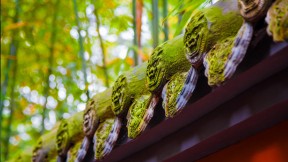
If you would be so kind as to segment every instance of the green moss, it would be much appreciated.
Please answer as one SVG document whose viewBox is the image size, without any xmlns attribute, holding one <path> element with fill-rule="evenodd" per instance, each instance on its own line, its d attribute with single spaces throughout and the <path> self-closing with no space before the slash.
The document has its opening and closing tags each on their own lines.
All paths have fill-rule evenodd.
<svg viewBox="0 0 288 162">
<path fill-rule="evenodd" d="M 209 52 L 205 58 L 208 64 L 208 70 L 205 71 L 207 71 L 208 79 L 208 84 L 211 85 L 218 85 L 224 82 L 225 80 L 224 73 L 224 69 L 227 61 L 232 52 L 232 50 L 234 43 L 233 44 L 234 40 L 235 37 L 232 37 L 225 39 L 222 41 L 217 43 Z"/>
<path fill-rule="evenodd" d="M 13 154 L 14 157 L 11 158 L 7 161 L 5 162 L 24 162 L 33 161 L 31 160 L 32 158 L 32 150 L 28 149 L 26 150 L 22 150 L 22 152 L 20 154 L 16 155 Z"/>
<path fill-rule="evenodd" d="M 190 63 L 186 60 L 185 53 L 183 41 L 183 35 L 180 35 L 169 41 L 167 41 L 155 48 L 149 60 L 148 59 L 148 64 L 146 72 L 147 78 L 146 78 L 148 89 L 150 92 L 155 93 L 159 93 L 162 89 L 163 87 L 166 83 L 175 73 L 187 70 L 191 67 Z"/>
<path fill-rule="evenodd" d="M 113 87 L 112 94 L 112 109 L 115 115 L 125 115 L 132 102 L 134 97 L 141 92 L 146 89 L 145 81 L 146 77 L 146 74 L 147 62 L 144 62 L 144 63 L 123 74 L 118 77 Z"/>
<path fill-rule="evenodd" d="M 147 110 L 149 107 L 152 96 L 151 92 L 143 95 L 139 95 L 139 97 L 135 98 L 135 99 L 129 110 L 127 117 L 127 121 L 128 137 L 131 138 L 135 138 L 141 133 L 148 123 L 146 123 L 145 115 L 147 112 Z"/>
<path fill-rule="evenodd" d="M 213 46 L 215 44 L 220 40 L 220 41 L 228 37 L 236 35 L 243 23 L 243 19 L 242 18 L 238 13 L 239 12 L 232 11 L 224 13 L 223 14 L 222 8 L 218 7 L 211 7 L 204 11 L 205 13 L 205 17 L 207 18 L 209 26 L 208 29 L 209 31 L 207 41 L 208 50 L 210 50 Z"/>
<path fill-rule="evenodd" d="M 77 154 L 80 147 L 81 147 L 82 141 L 80 140 L 81 141 L 77 141 L 75 144 L 71 146 L 68 152 L 67 158 L 66 162 L 75 162 L 77 158 Z"/>
<path fill-rule="evenodd" d="M 57 153 L 56 148 L 56 135 L 59 124 L 47 133 L 43 135 L 39 138 L 37 143 L 33 150 L 33 158 L 32 156 L 33 162 L 38 161 L 44 162 L 55 161 Z"/>
<path fill-rule="evenodd" d="M 62 121 L 57 132 L 56 139 L 56 146 L 57 152 L 59 156 L 65 156 L 68 150 L 69 140 L 68 141 L 69 137 L 68 130 L 68 125 L 67 121 L 63 120 L 65 121 Z"/>
<path fill-rule="evenodd" d="M 150 91 L 153 91 L 158 88 L 158 84 L 159 85 L 165 80 L 163 80 L 166 69 L 162 68 L 161 70 L 162 65 L 163 67 L 161 60 L 162 62 L 161 58 L 163 54 L 163 47 L 162 49 L 163 44 L 161 45 L 160 45 L 154 49 L 148 62 L 147 73 L 147 79 L 148 87 Z"/>
<path fill-rule="evenodd" d="M 187 56 L 192 64 L 197 65 L 202 62 L 205 53 L 209 51 L 217 42 L 222 40 L 228 37 L 233 36 L 237 33 L 241 26 L 243 22 L 241 17 L 237 11 L 230 10 L 226 8 L 224 13 L 224 9 L 219 6 L 214 6 L 200 10 L 195 11 L 190 22 L 188 24 L 185 32 L 184 41 L 187 53 Z"/>
<path fill-rule="evenodd" d="M 266 21 L 268 22 L 268 26 L 267 29 L 268 33 L 273 36 L 273 40 L 278 42 L 281 41 L 288 41 L 288 2 L 284 0 L 276 0 L 270 8 L 267 15 Z"/>
<path fill-rule="evenodd" d="M 57 138 L 56 144 L 57 151 L 59 156 L 65 156 L 70 147 L 75 143 L 80 140 L 84 137 L 83 128 L 83 112 L 80 112 L 75 114 L 71 117 L 62 121 L 57 131 L 56 139 Z"/>
<path fill-rule="evenodd" d="M 207 39 L 208 27 L 207 20 L 204 14 L 204 12 L 197 10 L 196 10 L 193 15 L 192 19 L 191 20 L 188 24 L 185 30 L 184 41 L 184 42 L 186 49 L 186 54 L 188 58 L 192 64 L 197 64 L 202 58 L 202 56 L 206 49 L 206 43 Z"/>
<path fill-rule="evenodd" d="M 177 99 L 181 92 L 185 84 L 186 79 L 187 75 L 188 72 L 181 72 L 183 73 L 179 73 L 175 74 L 167 84 L 166 87 L 166 99 L 167 100 L 163 101 L 163 106 L 165 110 L 165 113 L 166 117 L 173 117 L 177 112 L 178 111 L 176 107 L 177 102 L 176 104 Z"/>
<path fill-rule="evenodd" d="M 93 136 L 98 126 L 98 123 L 101 121 L 105 120 L 107 118 L 112 117 L 115 115 L 114 114 L 111 108 L 112 108 L 112 102 L 111 97 L 112 91 L 111 87 L 103 92 L 97 94 L 90 99 L 87 103 L 86 108 L 84 111 L 84 123 L 83 127 L 85 135 L 90 137 Z"/>
<path fill-rule="evenodd" d="M 130 100 L 131 98 L 127 96 L 127 90 L 128 92 L 127 85 L 127 80 L 125 76 L 124 75 L 120 75 L 115 82 L 113 87 L 112 100 L 112 106 L 114 114 L 118 115 L 122 113 L 125 106 L 131 102 Z"/>
<path fill-rule="evenodd" d="M 100 120 L 101 121 L 107 118 L 114 117 L 114 114 L 111 108 L 112 108 L 112 101 L 111 97 L 112 93 L 112 89 L 110 88 L 105 91 L 101 93 L 95 95 L 92 99 L 95 103 L 96 116 L 98 116 Z"/>
<path fill-rule="evenodd" d="M 100 123 L 98 128 L 95 134 L 96 144 L 95 151 L 95 158 L 97 159 L 101 159 L 104 155 L 104 150 L 107 144 L 108 137 L 112 130 L 114 122 L 115 122 L 115 118 L 109 118 L 104 121 L 105 122 Z"/>
</svg>

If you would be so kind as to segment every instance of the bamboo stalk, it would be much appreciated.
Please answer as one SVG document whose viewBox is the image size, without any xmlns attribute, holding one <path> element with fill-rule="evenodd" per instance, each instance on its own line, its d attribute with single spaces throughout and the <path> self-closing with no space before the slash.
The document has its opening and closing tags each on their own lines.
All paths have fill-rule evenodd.
<svg viewBox="0 0 288 162">
<path fill-rule="evenodd" d="M 9 156 L 9 144 L 11 133 L 11 127 L 14 116 L 15 106 L 15 89 L 17 77 L 17 59 L 14 60 L 14 61 L 9 59 L 7 63 L 7 71 L 6 71 L 2 94 L 3 96 L 1 96 L 1 109 L 0 107 L 1 112 L 0 116 L 1 128 L 2 128 L 2 114 L 4 97 L 6 94 L 6 89 L 8 85 L 8 76 L 10 69 L 11 63 L 12 65 L 12 80 L 10 97 L 11 99 L 9 109 L 10 107 L 10 114 L 8 119 L 8 123 L 6 129 L 6 136 L 3 144 L 4 152 L 4 160 L 6 160 Z M 13 56 L 17 58 L 18 43 L 13 34 L 12 39 L 10 46 L 10 56 Z M 19 21 L 19 16 L 20 8 L 19 1 L 17 0 L 15 3 L 15 9 L 16 11 L 13 22 L 15 23 Z M 0 131 L 0 136 L 2 140 L 2 129 Z M 2 150 L 0 148 L 1 152 L 2 154 Z M 15 32 L 18 33 L 18 31 Z M 2 90 L 2 85 L 1 88 Z"/>
<path fill-rule="evenodd" d="M 159 42 L 159 33 L 158 29 L 159 25 L 158 8 L 158 0 L 152 0 L 152 16 L 153 14 L 152 23 L 152 30 L 153 44 L 153 48 L 156 48 L 158 46 Z"/>
<path fill-rule="evenodd" d="M 100 20 L 96 7 L 94 10 L 94 13 L 96 17 L 96 30 L 98 34 L 100 45 L 102 52 L 102 63 L 103 63 L 102 67 L 104 72 L 105 78 L 105 86 L 108 87 L 109 87 L 109 78 L 107 70 L 106 61 L 106 52 L 103 39 L 102 38 L 100 31 Z"/>
<path fill-rule="evenodd" d="M 4 69 L 4 74 L 5 78 L 3 83 L 1 85 L 1 96 L 0 113 L 0 123 L 2 120 L 2 116 L 3 106 L 4 108 L 3 102 L 5 98 L 7 90 L 9 78 L 9 74 L 11 67 L 12 64 L 13 66 L 13 61 L 17 59 L 17 53 L 18 47 L 17 49 L 18 44 L 15 38 L 16 34 L 13 34 L 11 40 L 9 56 L 7 57 L 11 58 L 15 58 L 13 59 L 7 59 L 7 66 L 5 70 Z M 19 1 L 17 0 L 15 2 L 15 11 L 16 11 L 13 19 L 13 23 L 17 23 L 19 20 L 19 14 L 20 10 Z M 1 53 L 1 57 L 2 59 L 2 55 Z"/>
<path fill-rule="evenodd" d="M 50 90 L 49 83 L 50 83 L 49 78 L 52 73 L 53 73 L 52 66 L 53 68 L 54 54 L 54 50 L 56 38 L 56 21 L 58 13 L 58 7 L 60 2 L 61 1 L 57 0 L 55 6 L 54 5 L 55 11 L 55 12 L 53 15 L 53 17 L 51 27 L 52 29 L 50 41 L 50 46 L 49 50 L 50 54 L 48 62 L 48 72 L 46 78 L 46 84 L 44 87 L 44 94 L 45 100 L 43 108 L 42 116 L 41 129 L 41 133 L 43 133 L 45 129 L 45 121 L 46 115 L 47 103 L 47 99 L 49 95 L 49 88 Z"/>
<path fill-rule="evenodd" d="M 84 58 L 84 52 L 83 39 L 81 35 L 80 25 L 78 13 L 77 4 L 76 0 L 73 0 L 74 11 L 75 17 L 75 22 L 77 26 L 77 31 L 79 36 L 78 40 L 79 48 L 79 54 L 81 59 L 82 65 L 82 71 L 84 75 L 85 89 L 87 93 L 86 93 L 88 100 L 89 98 L 89 90 L 86 88 L 88 87 L 87 84 L 88 84 L 87 80 L 86 63 L 85 59 Z"/>
<path fill-rule="evenodd" d="M 169 38 L 169 32 L 168 23 L 168 19 L 166 19 L 168 15 L 168 4 L 167 0 L 163 0 L 163 19 L 165 20 L 164 23 L 164 31 L 163 29 L 164 33 L 164 41 L 167 41 Z"/>
<path fill-rule="evenodd" d="M 133 22 L 133 33 L 134 31 L 133 40 L 133 45 L 136 47 L 138 47 L 137 30 L 137 23 L 135 22 L 137 22 L 136 18 L 137 20 L 136 9 L 136 1 L 138 0 L 132 0 L 132 6 Z M 133 55 L 134 65 L 137 66 L 138 64 L 138 50 L 134 49 L 133 51 Z"/>
<path fill-rule="evenodd" d="M 11 128 L 12 122 L 14 118 L 14 111 L 16 110 L 15 97 L 15 89 L 17 77 L 17 61 L 15 61 L 13 68 L 12 78 L 13 80 L 12 79 L 11 92 L 11 97 L 10 110 L 10 114 L 8 120 L 8 122 L 6 130 L 7 133 L 6 138 L 4 145 L 5 155 L 5 159 L 7 159 L 9 155 L 9 144 L 11 133 Z"/>
<path fill-rule="evenodd" d="M 142 18 L 143 4 L 143 0 L 136 0 L 136 28 L 137 42 L 138 50 L 141 50 L 142 46 L 141 48 L 141 39 L 142 23 Z M 138 60 L 138 64 L 141 63 L 141 60 Z"/>
</svg>

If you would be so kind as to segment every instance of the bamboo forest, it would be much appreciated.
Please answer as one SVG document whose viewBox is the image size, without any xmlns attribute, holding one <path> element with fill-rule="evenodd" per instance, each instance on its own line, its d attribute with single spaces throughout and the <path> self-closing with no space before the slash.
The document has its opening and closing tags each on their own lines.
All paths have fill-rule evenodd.
<svg viewBox="0 0 288 162">
<path fill-rule="evenodd" d="M 284 0 L 260 0 L 259 4 L 251 0 L 81 0 L 1 0 L 1 107 L 0 111 L 1 131 L 1 161 L 90 161 L 102 159 L 109 155 L 114 149 L 139 137 L 142 133 L 167 119 L 173 118 L 177 115 L 181 114 L 187 103 L 193 103 L 194 90 L 197 97 L 199 84 L 205 84 L 208 94 L 213 88 L 223 86 L 239 72 L 237 68 L 245 58 L 246 51 L 256 48 L 258 41 L 266 36 L 273 42 L 284 42 L 288 40 L 288 2 Z"/>
</svg>

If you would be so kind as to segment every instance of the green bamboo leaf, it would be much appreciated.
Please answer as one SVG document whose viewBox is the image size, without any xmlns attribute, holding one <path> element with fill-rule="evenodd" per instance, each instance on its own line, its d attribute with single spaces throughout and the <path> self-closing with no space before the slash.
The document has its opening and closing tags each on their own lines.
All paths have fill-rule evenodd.
<svg viewBox="0 0 288 162">
<path fill-rule="evenodd" d="M 182 33 L 182 31 L 186 26 L 190 19 L 191 15 L 193 11 L 191 10 L 186 12 L 185 12 L 179 25 L 176 30 L 174 34 L 174 38 L 175 37 L 180 34 Z"/>
<path fill-rule="evenodd" d="M 184 15 L 183 16 L 181 21 L 174 34 L 174 37 L 178 36 L 177 35 L 181 34 L 182 30 L 184 29 L 191 18 L 191 16 L 194 10 L 200 7 L 205 7 L 206 5 L 207 4 L 211 2 L 211 0 L 195 0 L 193 1 L 192 1 L 188 3 L 184 4 L 183 8 L 179 9 L 181 8 L 178 9 L 178 13 L 185 11 Z"/>
</svg>

